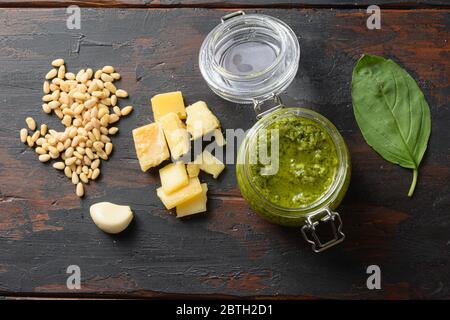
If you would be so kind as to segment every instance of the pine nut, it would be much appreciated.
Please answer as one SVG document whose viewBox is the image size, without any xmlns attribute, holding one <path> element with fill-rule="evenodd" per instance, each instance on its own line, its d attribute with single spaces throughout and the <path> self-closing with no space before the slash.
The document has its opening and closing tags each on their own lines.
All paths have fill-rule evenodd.
<svg viewBox="0 0 450 320">
<path fill-rule="evenodd" d="M 114 80 L 115 79 L 111 76 L 105 73 L 102 73 L 100 78 L 101 78 L 102 81 L 107 82 L 113 82 Z"/>
<path fill-rule="evenodd" d="M 111 124 L 116 122 L 120 119 L 119 116 L 117 114 L 111 114 L 110 116 L 109 114 L 108 123 Z"/>
<path fill-rule="evenodd" d="M 22 143 L 26 143 L 27 142 L 28 130 L 26 128 L 22 128 L 20 131 L 20 139 Z"/>
<path fill-rule="evenodd" d="M 45 139 L 41 137 L 36 140 L 35 144 L 39 146 L 42 146 L 45 141 Z"/>
<path fill-rule="evenodd" d="M 102 69 L 102 71 L 109 74 L 114 72 L 114 67 L 110 66 L 104 66 Z"/>
<path fill-rule="evenodd" d="M 96 180 L 98 177 L 100 173 L 100 169 L 98 168 L 97 168 L 93 169 L 93 170 L 91 178 L 92 180 Z"/>
<path fill-rule="evenodd" d="M 76 118 L 73 122 L 73 126 L 78 127 L 80 127 L 82 125 L 82 121 L 80 119 Z"/>
<path fill-rule="evenodd" d="M 65 59 L 60 58 L 58 59 L 56 59 L 52 61 L 51 65 L 55 67 L 59 67 L 63 65 L 65 63 L 64 60 Z"/>
<path fill-rule="evenodd" d="M 65 66 L 63 65 L 61 65 L 58 70 L 57 77 L 60 79 L 64 79 L 65 73 Z"/>
<path fill-rule="evenodd" d="M 102 134 L 106 135 L 110 133 L 109 132 L 107 128 L 105 127 L 100 127 L 100 129 L 99 129 L 101 133 Z"/>
<path fill-rule="evenodd" d="M 49 161 L 51 157 L 50 156 L 49 154 L 41 154 L 43 155 L 39 155 L 39 161 L 41 162 L 45 162 Z"/>
<path fill-rule="evenodd" d="M 87 177 L 87 174 L 83 172 L 80 174 L 80 179 L 82 182 L 87 184 L 89 181 Z"/>
<path fill-rule="evenodd" d="M 119 73 L 111 73 L 113 74 L 109 74 L 114 78 L 112 79 L 119 80 L 120 80 L 121 76 Z"/>
<path fill-rule="evenodd" d="M 109 123 L 110 116 L 109 114 L 105 114 L 105 115 L 101 117 L 100 122 L 101 126 L 106 127 L 107 127 L 110 122 Z"/>
<path fill-rule="evenodd" d="M 27 136 L 27 143 L 29 147 L 33 147 L 34 143 L 34 142 L 31 138 L 31 136 Z"/>
<path fill-rule="evenodd" d="M 40 131 L 35 131 L 31 137 L 32 141 L 34 142 L 38 141 L 37 140 L 40 136 Z"/>
<path fill-rule="evenodd" d="M 45 81 L 43 85 L 43 91 L 45 94 L 49 94 L 50 90 L 50 86 L 48 81 Z"/>
<path fill-rule="evenodd" d="M 82 156 L 79 152 L 75 151 L 74 150 L 73 154 L 77 159 L 82 160 L 83 158 L 83 154 Z"/>
<path fill-rule="evenodd" d="M 104 85 L 104 87 L 108 89 L 110 92 L 114 94 L 117 90 L 117 89 L 112 82 L 105 82 Z"/>
<path fill-rule="evenodd" d="M 110 155 L 113 149 L 113 147 L 112 143 L 109 142 L 105 144 L 105 151 L 108 156 Z"/>
<path fill-rule="evenodd" d="M 116 95 L 112 95 L 110 101 L 112 106 L 116 106 L 117 104 L 117 97 Z"/>
<path fill-rule="evenodd" d="M 64 163 L 65 162 L 55 162 L 53 165 L 54 168 L 58 170 L 65 170 L 65 166 L 66 167 Z"/>
<path fill-rule="evenodd" d="M 97 150 L 97 154 L 100 158 L 104 160 L 108 160 L 108 155 L 104 152 L 106 151 L 101 150 Z"/>
<path fill-rule="evenodd" d="M 108 132 L 111 136 L 112 135 L 116 134 L 119 130 L 117 127 L 111 127 Z"/>
<path fill-rule="evenodd" d="M 124 90 L 122 89 L 118 89 L 115 93 L 118 98 L 124 98 L 128 97 L 128 93 Z"/>
<path fill-rule="evenodd" d="M 65 150 L 64 145 L 62 142 L 58 142 L 56 149 L 61 153 L 62 152 Z"/>
<path fill-rule="evenodd" d="M 56 90 L 51 94 L 52 100 L 56 101 L 58 100 L 60 95 L 60 91 L 58 90 Z"/>
<path fill-rule="evenodd" d="M 46 74 L 45 78 L 48 80 L 49 80 L 57 76 L 57 69 L 52 69 Z"/>
<path fill-rule="evenodd" d="M 41 155 L 46 154 L 47 152 L 44 148 L 40 147 L 38 147 L 35 149 L 36 153 L 37 153 Z"/>
<path fill-rule="evenodd" d="M 79 183 L 79 178 L 76 172 L 73 172 L 72 175 L 71 180 L 72 178 L 72 183 L 75 184 Z"/>
<path fill-rule="evenodd" d="M 84 188 L 82 183 L 77 183 L 76 188 L 76 195 L 81 198 L 82 197 L 84 196 Z"/>
<path fill-rule="evenodd" d="M 71 157 L 65 160 L 66 167 L 67 166 L 69 166 L 75 163 L 77 159 L 76 157 Z"/>
<path fill-rule="evenodd" d="M 33 118 L 31 117 L 27 117 L 25 120 L 27 125 L 30 130 L 34 131 L 36 128 L 36 124 Z"/>
<path fill-rule="evenodd" d="M 64 172 L 67 177 L 70 178 L 72 177 L 72 171 L 70 167 L 68 166 L 67 165 L 64 169 Z"/>
<path fill-rule="evenodd" d="M 97 98 L 94 97 L 88 100 L 84 103 L 84 106 L 89 109 L 90 108 L 94 106 L 97 102 L 98 101 Z"/>
<path fill-rule="evenodd" d="M 95 80 L 96 79 L 100 79 L 100 78 L 102 74 L 102 70 L 100 69 L 101 70 L 97 70 L 94 75 Z"/>
<path fill-rule="evenodd" d="M 62 122 L 66 127 L 70 126 L 70 125 L 72 121 L 72 117 L 68 115 L 65 115 L 62 120 Z"/>
<path fill-rule="evenodd" d="M 100 140 L 101 136 L 100 131 L 96 128 L 95 127 L 92 131 L 93 134 L 95 139 L 89 139 L 95 141 Z"/>
<path fill-rule="evenodd" d="M 51 84 L 50 82 L 49 88 L 50 86 L 50 91 L 56 91 L 60 89 L 59 86 L 53 83 L 53 79 Z"/>
<path fill-rule="evenodd" d="M 83 162 L 86 166 L 90 166 L 92 164 L 91 159 L 87 156 L 85 155 L 83 158 Z"/>
<path fill-rule="evenodd" d="M 48 130 L 48 126 L 45 124 L 41 124 L 40 130 L 40 134 L 43 136 L 45 136 L 45 134 L 46 134 Z"/>
<path fill-rule="evenodd" d="M 58 118 L 62 120 L 64 116 L 61 110 L 59 109 L 54 109 L 54 113 L 56 114 Z"/>
<path fill-rule="evenodd" d="M 114 106 L 116 107 L 113 107 L 113 111 L 116 115 L 120 117 L 121 115 L 121 110 L 118 106 Z"/>
<path fill-rule="evenodd" d="M 95 159 L 97 160 L 92 161 L 91 168 L 92 169 L 94 170 L 98 168 L 100 164 L 100 160 L 99 159 Z"/>
<path fill-rule="evenodd" d="M 100 141 L 106 144 L 106 143 L 111 142 L 111 139 L 109 137 L 105 135 L 101 135 Z"/>
<path fill-rule="evenodd" d="M 75 80 L 75 74 L 74 74 L 70 72 L 69 72 L 65 74 L 65 78 L 68 80 Z"/>
<path fill-rule="evenodd" d="M 60 154 L 56 149 L 56 152 L 52 151 L 49 151 L 49 154 L 52 159 L 57 159 L 60 155 Z"/>
<path fill-rule="evenodd" d="M 132 112 L 133 111 L 133 107 L 131 106 L 127 106 L 123 108 L 122 107 L 121 114 L 122 116 L 126 116 Z"/>
<path fill-rule="evenodd" d="M 42 103 L 42 108 L 44 112 L 48 114 L 51 113 L 52 110 L 48 104 L 44 103 L 43 105 Z"/>
</svg>

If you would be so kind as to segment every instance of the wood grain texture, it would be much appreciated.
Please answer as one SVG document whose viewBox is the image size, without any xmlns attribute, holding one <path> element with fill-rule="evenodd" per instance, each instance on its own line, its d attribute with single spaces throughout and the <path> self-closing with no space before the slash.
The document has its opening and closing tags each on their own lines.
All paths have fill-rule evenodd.
<svg viewBox="0 0 450 320">
<path fill-rule="evenodd" d="M 272 15 L 287 22 L 298 35 L 302 50 L 298 75 L 283 96 L 286 105 L 310 107 L 331 119 L 347 140 L 353 163 L 353 174 L 348 194 L 340 208 L 347 237 L 344 243 L 321 254 L 314 254 L 301 238 L 299 230 L 280 227 L 266 222 L 251 211 L 241 197 L 236 185 L 234 166 L 229 165 L 217 181 L 202 175 L 210 188 L 209 213 L 182 222 L 167 212 L 155 195 L 159 180 L 156 172 L 142 173 L 135 157 L 131 130 L 152 120 L 148 99 L 155 93 L 181 89 L 188 104 L 200 99 L 206 100 L 226 128 L 249 128 L 255 120 L 252 108 L 223 101 L 209 90 L 198 71 L 197 56 L 200 45 L 206 35 L 228 10 L 183 9 L 125 10 L 82 9 L 82 30 L 67 30 L 65 9 L 0 9 L 0 92 L 2 113 L 0 119 L 0 290 L 4 295 L 170 297 L 190 294 L 210 297 L 259 296 L 302 298 L 448 298 L 450 294 L 450 175 L 449 46 L 450 10 L 383 10 L 382 30 L 372 31 L 365 28 L 365 10 L 248 10 Z M 109 161 L 103 164 L 102 178 L 87 187 L 87 197 L 81 202 L 75 195 L 73 186 L 61 173 L 38 161 L 35 152 L 20 143 L 18 135 L 27 114 L 56 128 L 63 128 L 55 117 L 43 114 L 40 107 L 42 82 L 51 60 L 63 56 L 70 71 L 112 64 L 124 75 L 119 85 L 130 93 L 129 102 L 136 107 L 131 117 L 119 121 L 120 133 L 114 138 L 115 152 Z M 350 90 L 351 72 L 355 62 L 363 52 L 393 58 L 413 75 L 424 92 L 432 113 L 432 137 L 421 167 L 421 176 L 413 199 L 406 196 L 411 177 L 410 171 L 387 163 L 365 144 L 352 114 Z M 110 236 L 97 229 L 88 215 L 89 205 L 99 201 L 112 201 L 130 205 L 135 213 L 135 221 L 122 235 Z M 80 265 L 82 274 L 82 290 L 73 292 L 66 288 L 66 267 L 73 264 Z M 372 264 L 380 265 L 382 272 L 382 290 L 369 291 L 366 287 L 366 267 Z"/>
<path fill-rule="evenodd" d="M 235 8 L 254 8 L 259 7 L 270 8 L 309 8 L 313 7 L 322 8 L 347 8 L 366 7 L 374 4 L 373 0 L 278 0 L 274 1 L 262 0 L 111 0 L 77 0 L 73 1 L 55 0 L 0 0 L 0 7 L 66 7 L 70 5 L 77 5 L 82 7 L 133 8 Z M 441 7 L 449 7 L 450 5 L 447 0 L 379 0 L 375 3 L 383 8 L 425 8 L 430 7 L 434 8 Z"/>
</svg>

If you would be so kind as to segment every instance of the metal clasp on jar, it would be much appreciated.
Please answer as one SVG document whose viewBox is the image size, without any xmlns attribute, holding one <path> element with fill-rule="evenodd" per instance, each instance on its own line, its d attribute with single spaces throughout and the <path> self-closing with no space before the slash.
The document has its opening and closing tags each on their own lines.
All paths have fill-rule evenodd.
<svg viewBox="0 0 450 320">
<path fill-rule="evenodd" d="M 306 218 L 306 223 L 301 230 L 304 238 L 307 242 L 311 244 L 314 252 L 318 253 L 323 251 L 335 245 L 341 243 L 345 239 L 345 235 L 342 231 L 342 221 L 338 213 L 330 210 L 327 208 L 323 210 L 311 215 Z M 316 233 L 316 228 L 321 222 L 325 223 L 330 221 L 332 228 L 333 238 L 323 244 Z M 319 219 L 318 218 L 325 213 L 325 215 Z M 309 234 L 311 237 L 310 239 Z"/>
<path fill-rule="evenodd" d="M 273 93 L 267 98 L 262 100 L 254 99 L 253 98 L 254 109 L 256 114 L 256 118 L 259 119 L 268 114 L 280 108 L 284 107 L 284 106 L 280 97 L 274 93 Z"/>
</svg>

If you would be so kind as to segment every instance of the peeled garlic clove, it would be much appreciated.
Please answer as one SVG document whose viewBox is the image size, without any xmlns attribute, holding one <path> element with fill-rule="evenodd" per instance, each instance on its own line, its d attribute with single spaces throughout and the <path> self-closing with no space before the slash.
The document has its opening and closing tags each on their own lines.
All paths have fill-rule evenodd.
<svg viewBox="0 0 450 320">
<path fill-rule="evenodd" d="M 97 226 L 99 228 L 105 232 L 108 233 L 114 234 L 122 232 L 129 225 L 133 218 L 133 213 L 129 206 L 118 205 L 108 202 L 102 202 L 94 204 L 90 207 L 90 214 L 92 219 Z"/>
</svg>

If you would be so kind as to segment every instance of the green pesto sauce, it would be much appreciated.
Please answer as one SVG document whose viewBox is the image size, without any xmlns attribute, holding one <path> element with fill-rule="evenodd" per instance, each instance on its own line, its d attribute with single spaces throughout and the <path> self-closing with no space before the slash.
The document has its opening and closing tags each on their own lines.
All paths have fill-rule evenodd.
<svg viewBox="0 0 450 320">
<path fill-rule="evenodd" d="M 261 175 L 261 169 L 265 166 L 259 162 L 250 166 L 250 177 L 257 189 L 267 200 L 276 205 L 287 208 L 298 208 L 308 206 L 320 199 L 327 191 L 333 182 L 338 164 L 338 158 L 336 148 L 329 134 L 318 124 L 308 119 L 293 116 L 276 120 L 267 127 L 267 150 L 270 150 L 270 130 L 279 129 L 279 164 L 278 173 L 271 175 Z M 258 144 L 258 148 L 265 147 Z"/>
</svg>

